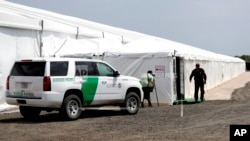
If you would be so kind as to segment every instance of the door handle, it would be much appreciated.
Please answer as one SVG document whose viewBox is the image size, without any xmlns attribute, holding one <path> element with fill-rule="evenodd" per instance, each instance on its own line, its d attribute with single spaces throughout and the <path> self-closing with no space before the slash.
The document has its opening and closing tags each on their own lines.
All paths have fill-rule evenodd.
<svg viewBox="0 0 250 141">
<path fill-rule="evenodd" d="M 79 83 L 83 83 L 87 81 L 84 80 L 80 80 Z"/>
</svg>

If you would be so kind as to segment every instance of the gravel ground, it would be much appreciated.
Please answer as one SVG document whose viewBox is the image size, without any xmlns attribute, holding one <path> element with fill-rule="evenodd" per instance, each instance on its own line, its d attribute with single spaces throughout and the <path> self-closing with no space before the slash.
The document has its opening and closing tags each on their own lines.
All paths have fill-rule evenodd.
<svg viewBox="0 0 250 141">
<path fill-rule="evenodd" d="M 82 140 L 105 141 L 125 141 L 129 140 L 144 141 L 152 140 L 163 141 L 179 140 L 206 141 L 229 141 L 229 126 L 232 124 L 246 124 L 250 125 L 250 82 L 248 82 L 244 88 L 239 88 L 233 92 L 231 100 L 216 100 L 206 101 L 202 103 L 185 105 L 162 106 L 158 107 L 155 104 L 153 108 L 141 108 L 137 115 L 126 115 L 119 111 L 111 111 L 107 110 L 97 111 L 86 111 L 82 114 L 81 118 L 75 121 L 64 121 L 57 112 L 49 113 L 44 112 L 37 121 L 27 121 L 22 118 L 19 112 L 0 114 L 0 141 L 17 141 L 15 140 L 24 141 L 51 141 L 65 141 L 71 140 L 78 141 Z"/>
</svg>

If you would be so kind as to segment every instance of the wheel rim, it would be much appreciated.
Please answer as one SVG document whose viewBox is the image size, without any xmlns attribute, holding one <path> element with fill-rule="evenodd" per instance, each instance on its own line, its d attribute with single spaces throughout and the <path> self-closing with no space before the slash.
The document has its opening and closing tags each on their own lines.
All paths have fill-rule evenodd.
<svg viewBox="0 0 250 141">
<path fill-rule="evenodd" d="M 72 100 L 70 100 L 67 107 L 67 112 L 72 116 L 76 116 L 78 114 L 79 110 L 79 106 L 77 102 L 78 101 Z"/>
<path fill-rule="evenodd" d="M 137 107 L 138 107 L 138 103 L 135 97 L 130 97 L 132 98 L 129 98 L 127 105 L 128 110 L 132 111 L 136 111 Z"/>
</svg>

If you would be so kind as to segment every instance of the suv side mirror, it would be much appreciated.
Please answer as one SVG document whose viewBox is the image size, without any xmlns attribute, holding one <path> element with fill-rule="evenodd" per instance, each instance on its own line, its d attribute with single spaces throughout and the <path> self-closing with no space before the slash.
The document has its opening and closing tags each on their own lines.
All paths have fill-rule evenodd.
<svg viewBox="0 0 250 141">
<path fill-rule="evenodd" d="M 114 74 L 115 78 L 116 77 L 120 75 L 120 72 L 119 71 L 115 71 Z"/>
</svg>

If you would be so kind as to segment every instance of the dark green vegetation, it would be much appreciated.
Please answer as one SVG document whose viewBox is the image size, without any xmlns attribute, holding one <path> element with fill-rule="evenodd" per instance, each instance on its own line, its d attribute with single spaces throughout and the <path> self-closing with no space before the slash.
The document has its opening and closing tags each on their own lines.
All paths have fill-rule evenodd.
<svg viewBox="0 0 250 141">
<path fill-rule="evenodd" d="M 234 56 L 240 58 L 246 61 L 246 62 L 250 62 L 250 55 L 244 55 L 240 56 Z"/>
</svg>

